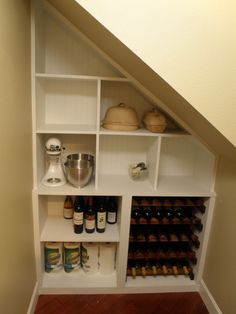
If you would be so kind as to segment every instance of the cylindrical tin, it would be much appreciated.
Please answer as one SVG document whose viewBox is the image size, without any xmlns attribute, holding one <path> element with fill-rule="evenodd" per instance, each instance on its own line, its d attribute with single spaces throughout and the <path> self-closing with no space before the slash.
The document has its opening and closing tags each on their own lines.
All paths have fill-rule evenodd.
<svg viewBox="0 0 236 314">
<path fill-rule="evenodd" d="M 55 272 L 61 269 L 62 269 L 62 243 L 58 242 L 46 242 L 44 247 L 45 257 L 45 271 L 48 272 Z"/>
<path fill-rule="evenodd" d="M 79 270 L 81 266 L 81 249 L 80 242 L 65 242 L 64 245 L 64 271 L 68 273 L 77 270 Z"/>
</svg>

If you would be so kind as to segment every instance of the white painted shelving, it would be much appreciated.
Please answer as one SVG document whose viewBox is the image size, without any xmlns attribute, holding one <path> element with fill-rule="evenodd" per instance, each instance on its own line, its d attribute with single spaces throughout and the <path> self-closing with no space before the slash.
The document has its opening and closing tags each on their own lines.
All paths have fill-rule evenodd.
<svg viewBox="0 0 236 314">
<path fill-rule="evenodd" d="M 177 286 L 179 290 L 195 290 L 203 268 L 208 236 L 204 236 L 205 228 L 201 235 L 202 246 L 199 251 L 199 263 L 195 270 L 197 280 L 193 281 L 185 277 L 159 279 L 151 278 L 126 279 L 126 274 L 131 204 L 133 196 L 201 196 L 207 199 L 207 211 L 205 225 L 210 226 L 214 200 L 214 178 L 215 156 L 202 144 L 190 134 L 175 127 L 162 134 L 151 133 L 142 127 L 136 131 L 128 132 L 106 130 L 101 126 L 107 109 L 122 102 L 134 106 L 140 120 L 144 112 L 159 104 L 149 100 L 144 91 L 137 88 L 131 77 L 126 77 L 122 69 L 100 51 L 80 32 L 45 1 L 35 0 L 32 18 L 32 101 L 34 176 L 34 190 L 33 194 L 34 212 L 35 245 L 38 279 L 41 293 L 52 292 L 81 292 L 84 288 L 88 292 L 111 291 L 115 292 L 144 291 L 173 291 Z M 61 271 L 57 274 L 48 274 L 44 272 L 44 264 L 43 245 L 44 241 L 117 242 L 116 271 L 110 276 L 95 275 L 90 277 L 82 272 L 71 274 Z M 95 156 L 96 164 L 94 176 L 90 184 L 82 189 L 73 188 L 68 182 L 65 186 L 53 188 L 43 186 L 41 182 L 47 166 L 44 146 L 47 139 L 52 136 L 60 138 L 65 148 L 64 155 L 74 152 L 88 152 Z M 108 226 L 104 234 L 83 234 L 79 236 L 73 233 L 72 222 L 62 219 L 62 208 L 65 195 L 97 195 L 118 196 L 120 200 L 118 224 L 114 226 Z M 148 164 L 149 174 L 145 181 L 133 181 L 128 175 L 128 164 L 144 161 Z M 168 125 L 175 126 L 170 116 Z"/>
</svg>

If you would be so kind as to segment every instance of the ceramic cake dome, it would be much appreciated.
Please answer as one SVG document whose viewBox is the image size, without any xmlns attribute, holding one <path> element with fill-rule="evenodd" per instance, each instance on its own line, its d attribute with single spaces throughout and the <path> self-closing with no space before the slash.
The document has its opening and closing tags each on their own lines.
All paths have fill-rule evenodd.
<svg viewBox="0 0 236 314">
<path fill-rule="evenodd" d="M 113 130 L 117 130 L 130 131 L 135 130 L 139 128 L 139 122 L 137 114 L 134 108 L 123 103 L 118 104 L 120 105 L 113 106 L 109 108 L 106 112 L 105 117 L 102 124 L 104 128 Z"/>
</svg>

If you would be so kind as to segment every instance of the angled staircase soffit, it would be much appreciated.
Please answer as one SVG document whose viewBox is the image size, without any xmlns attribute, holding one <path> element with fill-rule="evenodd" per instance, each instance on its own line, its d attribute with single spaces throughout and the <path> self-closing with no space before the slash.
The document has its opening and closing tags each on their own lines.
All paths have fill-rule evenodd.
<svg viewBox="0 0 236 314">
<path fill-rule="evenodd" d="M 46 0 L 68 21 L 72 28 L 76 29 L 83 38 L 93 47 L 100 52 L 102 59 L 108 60 L 107 66 L 111 65 L 110 69 L 114 68 L 114 73 L 118 73 L 131 80 L 134 85 L 152 102 L 158 105 L 167 115 L 172 117 L 178 125 L 197 138 L 213 152 L 220 155 L 225 155 L 233 159 L 236 158 L 236 148 L 190 104 L 176 91 L 155 72 L 149 67 L 94 18 L 89 13 L 73 0 L 62 1 L 56 0 Z"/>
</svg>

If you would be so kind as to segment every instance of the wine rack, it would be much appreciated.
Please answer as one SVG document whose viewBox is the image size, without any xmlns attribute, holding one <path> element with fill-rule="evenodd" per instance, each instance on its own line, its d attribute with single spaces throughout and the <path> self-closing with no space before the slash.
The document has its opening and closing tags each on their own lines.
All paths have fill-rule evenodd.
<svg viewBox="0 0 236 314">
<path fill-rule="evenodd" d="M 198 235 L 203 229 L 203 225 L 200 216 L 205 213 L 204 199 L 196 197 L 192 198 L 180 197 L 182 198 L 171 197 L 167 198 L 163 197 L 133 197 L 132 202 L 129 242 L 127 276 L 131 276 L 134 278 L 137 276 L 146 276 L 171 275 L 175 276 L 182 275 L 189 276 L 190 279 L 194 280 L 194 273 L 193 268 L 197 263 L 196 250 L 200 247 L 200 243 Z"/>
</svg>

